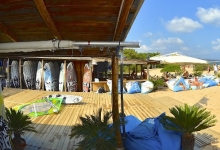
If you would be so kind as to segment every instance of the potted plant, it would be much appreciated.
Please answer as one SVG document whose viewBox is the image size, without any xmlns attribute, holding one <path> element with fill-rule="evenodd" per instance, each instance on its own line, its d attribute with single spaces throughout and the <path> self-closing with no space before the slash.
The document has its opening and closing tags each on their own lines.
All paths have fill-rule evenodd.
<svg viewBox="0 0 220 150">
<path fill-rule="evenodd" d="M 32 122 L 30 119 L 31 118 L 27 115 L 23 114 L 23 112 L 18 110 L 18 111 L 15 110 L 11 108 L 10 109 L 6 108 L 6 116 L 9 129 L 10 134 L 13 134 L 14 136 L 12 140 L 13 145 L 15 150 L 20 150 L 24 149 L 26 145 L 26 141 L 20 136 L 23 134 L 25 134 L 25 132 L 37 132 L 33 126 L 31 126 Z"/>
<path fill-rule="evenodd" d="M 215 115 L 211 115 L 211 112 L 205 110 L 207 109 L 203 108 L 193 105 L 195 106 L 190 106 L 187 104 L 185 104 L 181 106 L 176 106 L 170 109 L 170 111 L 173 116 L 174 117 L 166 116 L 165 116 L 160 120 L 164 127 L 166 129 L 175 131 L 180 132 L 182 133 L 182 137 L 181 142 L 182 146 L 182 150 L 193 150 L 194 148 L 195 139 L 194 136 L 193 132 L 199 131 L 214 126 L 217 121 L 215 118 Z"/>
<path fill-rule="evenodd" d="M 112 150 L 116 148 L 116 141 L 115 130 L 116 125 L 110 125 L 109 121 L 112 116 L 112 113 L 108 111 L 104 112 L 103 117 L 102 119 L 102 108 L 99 108 L 97 114 L 93 115 L 85 115 L 85 117 L 80 116 L 81 123 L 77 124 L 73 126 L 72 127 L 70 135 L 70 139 L 74 137 L 79 138 L 79 137 L 83 137 L 83 139 L 78 143 L 79 149 L 95 149 Z"/>
</svg>

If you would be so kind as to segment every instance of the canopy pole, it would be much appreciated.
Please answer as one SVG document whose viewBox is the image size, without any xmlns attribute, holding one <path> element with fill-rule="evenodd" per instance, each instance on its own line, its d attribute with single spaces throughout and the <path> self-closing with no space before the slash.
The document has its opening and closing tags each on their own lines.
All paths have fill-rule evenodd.
<svg viewBox="0 0 220 150">
<path fill-rule="evenodd" d="M 118 124 L 120 120 L 119 115 L 118 97 L 118 57 L 117 53 L 114 53 L 112 56 L 112 93 L 111 97 L 112 101 L 112 108 L 113 120 L 113 124 Z M 115 126 L 118 128 L 115 128 L 115 132 L 117 145 L 117 148 L 123 148 L 123 143 L 121 135 L 120 126 L 119 127 Z"/>
<path fill-rule="evenodd" d="M 121 97 L 121 117 L 120 115 L 122 123 L 123 134 L 123 138 L 125 138 L 125 122 L 124 118 L 125 116 L 124 111 L 124 107 L 123 92 L 123 56 L 124 58 L 123 54 L 123 50 L 121 50 L 120 57 L 121 57 L 120 70 L 120 89 L 121 95 L 120 93 Z M 118 47 L 118 50 L 120 50 L 120 44 Z"/>
</svg>

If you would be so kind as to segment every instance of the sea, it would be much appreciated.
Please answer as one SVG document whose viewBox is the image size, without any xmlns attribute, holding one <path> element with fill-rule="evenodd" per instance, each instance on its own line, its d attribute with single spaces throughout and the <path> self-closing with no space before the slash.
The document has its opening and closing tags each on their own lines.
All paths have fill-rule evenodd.
<svg viewBox="0 0 220 150">
<path fill-rule="evenodd" d="M 206 61 L 210 62 L 208 63 L 211 64 L 215 64 L 220 65 L 220 60 L 211 60 L 207 59 Z"/>
</svg>

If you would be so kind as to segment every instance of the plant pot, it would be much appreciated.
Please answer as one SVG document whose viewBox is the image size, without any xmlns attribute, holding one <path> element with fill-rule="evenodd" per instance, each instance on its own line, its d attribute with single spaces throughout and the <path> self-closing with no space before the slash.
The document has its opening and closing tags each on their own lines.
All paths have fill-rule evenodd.
<svg viewBox="0 0 220 150">
<path fill-rule="evenodd" d="M 14 139 L 12 139 L 12 143 L 13 143 L 14 150 L 24 150 L 26 146 L 26 142 L 25 139 L 21 138 L 22 140 L 22 142 L 21 143 L 17 143 Z"/>
<path fill-rule="evenodd" d="M 182 142 L 181 140 L 182 144 L 182 150 L 193 150 L 194 148 L 195 139 L 193 134 L 185 133 L 182 135 L 182 140 L 181 138 Z"/>
</svg>

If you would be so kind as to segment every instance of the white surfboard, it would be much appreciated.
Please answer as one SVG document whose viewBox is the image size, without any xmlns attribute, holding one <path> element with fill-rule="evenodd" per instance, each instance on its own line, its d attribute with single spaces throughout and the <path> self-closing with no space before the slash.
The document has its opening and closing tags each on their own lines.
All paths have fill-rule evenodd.
<svg viewBox="0 0 220 150">
<path fill-rule="evenodd" d="M 76 104 L 81 102 L 83 98 L 81 96 L 71 95 L 67 95 L 57 94 L 54 94 L 46 96 L 49 98 L 57 98 L 57 97 L 62 99 L 62 104 Z"/>
<path fill-rule="evenodd" d="M 19 66 L 17 61 L 13 60 L 15 61 L 12 61 L 11 66 L 11 77 L 13 84 L 13 85 L 15 88 L 19 88 L 20 86 L 19 70 Z"/>
<path fill-rule="evenodd" d="M 44 82 L 46 91 L 51 91 L 52 87 L 52 81 L 51 66 L 50 67 L 49 63 L 45 63 L 44 68 Z"/>
<path fill-rule="evenodd" d="M 41 85 L 42 73 L 42 64 L 40 60 L 38 63 L 36 75 L 36 79 L 35 86 L 36 84 L 36 89 L 39 90 L 41 89 Z"/>
<path fill-rule="evenodd" d="M 59 77 L 59 91 L 63 91 L 64 83 L 64 63 L 61 63 Z"/>
<path fill-rule="evenodd" d="M 76 73 L 73 62 L 70 62 L 67 66 L 67 75 L 66 80 L 67 78 L 67 88 L 69 92 L 77 92 L 77 78 Z"/>
</svg>

